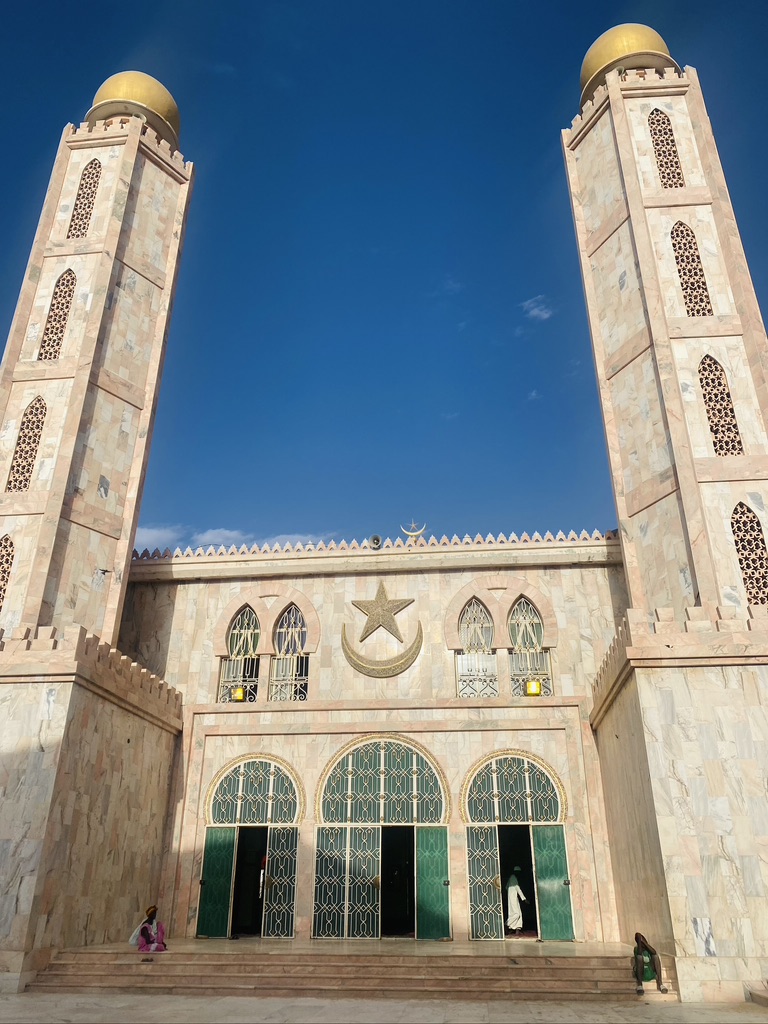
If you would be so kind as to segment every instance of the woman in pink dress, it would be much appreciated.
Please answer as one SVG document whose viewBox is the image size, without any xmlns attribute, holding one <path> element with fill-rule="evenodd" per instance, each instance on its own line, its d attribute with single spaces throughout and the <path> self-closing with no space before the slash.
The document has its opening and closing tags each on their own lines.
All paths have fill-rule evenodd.
<svg viewBox="0 0 768 1024">
<path fill-rule="evenodd" d="M 146 910 L 146 917 L 140 926 L 138 941 L 138 952 L 157 952 L 166 951 L 167 947 L 165 943 L 165 925 L 156 919 L 158 906 L 152 905 Z"/>
</svg>

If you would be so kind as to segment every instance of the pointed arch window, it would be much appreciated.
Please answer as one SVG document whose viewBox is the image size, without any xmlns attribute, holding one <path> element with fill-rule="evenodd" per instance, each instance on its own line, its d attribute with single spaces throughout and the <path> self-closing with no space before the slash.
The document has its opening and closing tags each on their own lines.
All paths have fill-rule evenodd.
<svg viewBox="0 0 768 1024">
<path fill-rule="evenodd" d="M 748 601 L 750 605 L 768 604 L 768 552 L 761 523 L 754 511 L 741 501 L 735 507 L 731 517 L 731 526 Z"/>
<path fill-rule="evenodd" d="M 55 360 L 59 357 L 75 291 L 76 283 L 76 276 L 72 270 L 68 268 L 58 279 L 54 288 L 37 360 Z"/>
<path fill-rule="evenodd" d="M 649 115 L 648 120 L 649 128 L 661 184 L 663 188 L 677 188 L 684 187 L 685 183 L 673 130 L 669 116 L 659 109 L 654 109 Z"/>
<path fill-rule="evenodd" d="M 708 353 L 702 359 L 698 368 L 699 378 L 708 421 L 713 441 L 716 456 L 741 455 L 744 451 L 724 368 Z"/>
<path fill-rule="evenodd" d="M 26 492 L 29 488 L 47 411 L 46 404 L 41 396 L 37 396 L 23 414 L 5 492 Z"/>
<path fill-rule="evenodd" d="M 459 697 L 495 697 L 499 695 L 496 655 L 493 649 L 494 632 L 492 619 L 487 609 L 478 599 L 473 597 L 465 606 L 459 618 L 459 637 L 463 650 L 456 655 L 457 688 Z"/>
<path fill-rule="evenodd" d="M 0 539 L 0 611 L 4 604 L 14 558 L 14 545 L 9 535 L 7 534 Z"/>
<path fill-rule="evenodd" d="M 67 234 L 67 239 L 79 239 L 87 237 L 101 174 L 101 165 L 98 159 L 93 159 L 83 169 Z"/>
<path fill-rule="evenodd" d="M 543 645 L 544 632 L 542 620 L 536 608 L 527 598 L 521 596 L 512 607 L 508 621 L 511 646 L 510 655 L 510 668 L 513 696 L 525 696 L 534 691 L 529 688 L 529 684 L 540 683 L 540 694 L 550 696 L 553 692 L 549 652 Z"/>
<path fill-rule="evenodd" d="M 303 701 L 307 699 L 307 687 L 309 667 L 309 655 L 304 653 L 307 639 L 307 629 L 304 617 L 296 604 L 290 604 L 281 615 L 275 628 L 274 637 L 275 654 L 271 660 L 269 699 L 275 701 Z"/>
<path fill-rule="evenodd" d="M 690 227 L 679 220 L 672 228 L 671 239 L 685 304 L 687 316 L 714 316 L 698 247 L 694 233 Z"/>
<path fill-rule="evenodd" d="M 249 605 L 245 605 L 232 620 L 227 637 L 228 656 L 221 660 L 218 702 L 254 702 L 257 698 L 259 670 L 259 660 L 258 647 L 260 636 L 260 625 L 257 615 Z"/>
</svg>

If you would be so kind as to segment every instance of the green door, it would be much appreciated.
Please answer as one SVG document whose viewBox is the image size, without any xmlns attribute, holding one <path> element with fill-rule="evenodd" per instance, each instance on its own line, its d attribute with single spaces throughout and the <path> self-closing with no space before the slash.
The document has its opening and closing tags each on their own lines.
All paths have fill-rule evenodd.
<svg viewBox="0 0 768 1024">
<path fill-rule="evenodd" d="M 224 937 L 228 935 L 237 828 L 233 827 L 210 828 L 206 828 L 197 928 L 197 935 L 203 937 Z"/>
<path fill-rule="evenodd" d="M 347 938 L 380 938 L 380 872 L 381 828 L 377 826 L 351 826 L 349 830 L 349 850 L 347 896 Z"/>
<path fill-rule="evenodd" d="M 475 825 L 467 827 L 468 876 L 471 932 L 471 939 L 503 939 L 504 931 L 497 827 L 493 825 Z"/>
<path fill-rule="evenodd" d="M 559 940 L 568 941 L 574 939 L 570 890 L 563 825 L 558 825 L 532 825 L 535 870 L 540 926 L 540 939 L 545 940 Z"/>
<path fill-rule="evenodd" d="M 450 938 L 448 858 L 448 846 L 447 827 L 443 826 L 416 827 L 416 897 L 417 907 L 416 938 L 421 939 L 437 939 Z"/>
<path fill-rule="evenodd" d="M 346 929 L 346 890 L 348 843 L 348 829 L 340 826 L 327 826 L 318 828 L 315 867 L 315 882 L 313 924 L 313 938 L 344 938 Z"/>
<path fill-rule="evenodd" d="M 262 933 L 263 937 L 282 938 L 293 938 L 296 886 L 298 827 L 270 827 L 268 835 L 268 846 L 265 876 L 265 888 Z"/>
</svg>

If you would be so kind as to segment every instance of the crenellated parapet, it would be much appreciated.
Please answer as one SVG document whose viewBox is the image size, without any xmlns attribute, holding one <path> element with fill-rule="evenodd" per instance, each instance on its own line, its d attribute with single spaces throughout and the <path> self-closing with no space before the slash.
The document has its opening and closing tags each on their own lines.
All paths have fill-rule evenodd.
<svg viewBox="0 0 768 1024">
<path fill-rule="evenodd" d="M 84 147 L 125 141 L 132 132 L 139 132 L 142 141 L 148 149 L 154 150 L 163 162 L 174 168 L 185 178 L 191 174 L 193 166 L 192 162 L 186 161 L 182 154 L 163 138 L 139 117 L 126 115 L 93 122 L 83 122 L 78 126 L 70 124 L 66 137 L 70 148 Z"/>
<path fill-rule="evenodd" d="M 0 635 L 0 681 L 4 684 L 66 682 L 76 683 L 170 731 L 179 733 L 182 726 L 182 694 L 159 677 L 82 627 L 73 627 L 61 633 L 54 627 L 20 627 Z"/>
<path fill-rule="evenodd" d="M 672 66 L 661 70 L 653 68 L 643 69 L 618 69 L 609 73 L 608 80 L 617 80 L 620 84 L 623 93 L 642 94 L 643 90 L 657 89 L 660 84 L 668 88 L 671 84 L 688 86 L 689 78 L 686 70 L 680 71 Z M 579 114 L 574 117 L 570 129 L 563 130 L 563 136 L 566 146 L 574 143 L 583 130 L 590 125 L 596 113 L 602 110 L 608 100 L 608 85 L 600 85 L 595 91 L 593 96 L 585 102 Z"/>
</svg>

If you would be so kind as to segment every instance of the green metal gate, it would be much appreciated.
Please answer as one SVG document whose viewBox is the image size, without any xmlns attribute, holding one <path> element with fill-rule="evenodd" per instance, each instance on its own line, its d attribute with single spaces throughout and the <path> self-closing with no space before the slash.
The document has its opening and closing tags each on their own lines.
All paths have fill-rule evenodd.
<svg viewBox="0 0 768 1024">
<path fill-rule="evenodd" d="M 437 940 L 450 937 L 450 898 L 448 866 L 448 835 L 446 826 L 420 826 L 415 828 L 416 842 L 416 938 Z"/>
<path fill-rule="evenodd" d="M 229 930 L 229 926 L 237 829 L 233 826 L 223 828 L 207 828 L 205 838 L 205 846 L 202 870 L 197 928 L 197 935 L 203 937 L 227 937 Z"/>
<path fill-rule="evenodd" d="M 293 936 L 296 892 L 296 881 L 298 838 L 298 827 L 275 827 L 269 829 L 266 867 L 265 874 L 265 888 L 262 930 L 262 937 L 288 938 Z"/>
<path fill-rule="evenodd" d="M 380 865 L 381 829 L 377 826 L 332 826 L 318 828 L 315 873 L 315 899 L 313 919 L 313 938 L 378 938 L 380 933 Z"/>
<path fill-rule="evenodd" d="M 538 902 L 541 939 L 569 941 L 574 939 L 569 879 L 563 825 L 534 825 L 532 829 L 534 856 L 534 865 Z"/>
<path fill-rule="evenodd" d="M 467 830 L 468 873 L 470 916 L 470 938 L 475 939 L 503 939 L 504 933 L 498 840 L 498 832 L 495 825 L 490 826 L 470 826 Z"/>
</svg>

